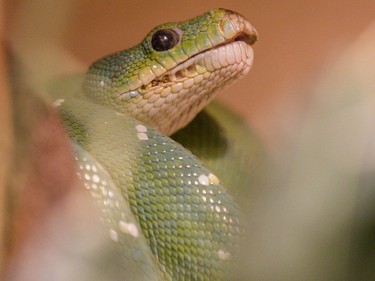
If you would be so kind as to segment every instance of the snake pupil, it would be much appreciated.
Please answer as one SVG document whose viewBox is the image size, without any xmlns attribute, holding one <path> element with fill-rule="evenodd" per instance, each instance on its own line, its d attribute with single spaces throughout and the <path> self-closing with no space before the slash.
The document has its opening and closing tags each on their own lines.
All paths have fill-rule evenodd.
<svg viewBox="0 0 375 281">
<path fill-rule="evenodd" d="M 174 47 L 179 41 L 179 34 L 175 31 L 171 29 L 161 29 L 163 30 L 159 30 L 154 33 L 151 40 L 151 44 L 154 50 L 159 51 L 165 51 L 170 49 Z"/>
</svg>

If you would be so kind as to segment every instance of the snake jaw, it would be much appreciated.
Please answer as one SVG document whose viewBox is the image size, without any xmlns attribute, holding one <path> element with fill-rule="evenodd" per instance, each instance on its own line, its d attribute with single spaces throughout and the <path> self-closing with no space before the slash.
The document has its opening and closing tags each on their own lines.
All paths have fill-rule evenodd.
<svg viewBox="0 0 375 281">
<path fill-rule="evenodd" d="M 139 99 L 147 100 L 147 104 L 154 104 L 149 109 L 145 107 L 134 116 L 138 119 L 143 120 L 155 128 L 164 133 L 170 135 L 190 122 L 202 108 L 214 98 L 216 92 L 248 73 L 252 65 L 253 59 L 253 51 L 250 45 L 241 40 L 234 40 L 230 42 L 211 49 L 201 53 L 178 65 L 150 84 L 139 97 Z M 137 107 L 134 107 L 132 112 L 137 112 Z M 138 104 L 143 104 L 140 100 Z"/>
</svg>

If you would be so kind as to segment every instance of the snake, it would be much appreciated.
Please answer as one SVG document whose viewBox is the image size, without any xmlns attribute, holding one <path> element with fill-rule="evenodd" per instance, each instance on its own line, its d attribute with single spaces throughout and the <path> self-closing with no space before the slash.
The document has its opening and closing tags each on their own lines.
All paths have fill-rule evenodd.
<svg viewBox="0 0 375 281">
<path fill-rule="evenodd" d="M 152 29 L 139 44 L 131 48 L 108 55 L 92 63 L 82 81 L 82 91 L 54 95 L 54 105 L 60 113 L 67 133 L 71 139 L 77 165 L 77 173 L 98 208 L 105 229 L 120 268 L 119 280 L 226 280 L 233 269 L 233 265 L 243 234 L 240 208 L 230 191 L 247 184 L 240 166 L 252 154 L 231 146 L 247 147 L 244 125 L 220 106 L 213 105 L 204 110 L 220 90 L 247 74 L 253 65 L 253 44 L 258 38 L 256 30 L 242 15 L 230 10 L 218 8 L 184 21 L 161 24 Z M 198 150 L 205 160 L 192 153 L 198 145 Z M 226 150 L 234 151 L 229 158 Z M 176 141 L 185 139 L 185 145 Z"/>
</svg>

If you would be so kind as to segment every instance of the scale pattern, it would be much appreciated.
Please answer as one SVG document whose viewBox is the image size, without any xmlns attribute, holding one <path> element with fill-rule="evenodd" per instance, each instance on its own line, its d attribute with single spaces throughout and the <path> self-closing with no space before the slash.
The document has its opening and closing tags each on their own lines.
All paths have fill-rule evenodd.
<svg viewBox="0 0 375 281">
<path fill-rule="evenodd" d="M 163 274 L 165 279 L 178 280 L 221 280 L 226 273 L 241 238 L 240 213 L 232 198 L 214 175 L 194 156 L 177 143 L 135 120 L 104 107 L 99 110 L 98 105 L 76 99 L 61 104 L 60 108 L 65 117 L 65 122 L 70 136 L 99 162 L 111 177 L 116 189 L 128 200 L 131 210 L 140 226 L 140 231 L 146 238 Z M 121 231 L 119 221 L 113 223 L 110 234 L 111 238 Z M 80 108 L 79 118 L 71 113 Z M 93 114 L 99 118 L 92 119 Z M 83 175 L 83 181 L 88 181 Z M 112 205 L 116 209 L 116 202 Z"/>
</svg>

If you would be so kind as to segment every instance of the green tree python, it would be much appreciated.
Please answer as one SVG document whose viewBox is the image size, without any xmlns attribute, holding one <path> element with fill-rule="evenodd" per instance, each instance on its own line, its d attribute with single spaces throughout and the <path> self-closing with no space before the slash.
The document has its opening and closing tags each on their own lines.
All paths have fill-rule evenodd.
<svg viewBox="0 0 375 281">
<path fill-rule="evenodd" d="M 202 15 L 182 22 L 162 24 L 151 30 L 141 43 L 127 50 L 112 54 L 98 60 L 90 66 L 84 78 L 82 93 L 76 94 L 67 93 L 54 96 L 54 104 L 60 111 L 68 134 L 72 140 L 77 162 L 79 176 L 97 204 L 111 240 L 115 244 L 124 263 L 124 275 L 128 276 L 126 280 L 223 280 L 230 270 L 243 233 L 238 205 L 222 183 L 228 184 L 234 190 L 244 188 L 249 183 L 246 178 L 247 168 L 240 168 L 254 153 L 245 150 L 249 145 L 245 125 L 222 108 L 213 105 L 206 113 L 200 113 L 191 125 L 175 134 L 173 141 L 170 136 L 193 121 L 196 116 L 214 97 L 219 90 L 248 73 L 253 63 L 253 51 L 251 46 L 257 39 L 256 30 L 245 18 L 235 12 L 223 9 L 214 9 Z M 175 140 L 182 140 L 184 146 L 201 155 L 205 164 Z"/>
</svg>

